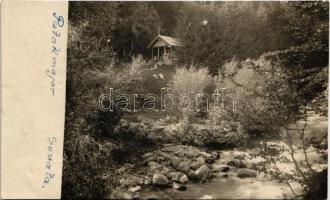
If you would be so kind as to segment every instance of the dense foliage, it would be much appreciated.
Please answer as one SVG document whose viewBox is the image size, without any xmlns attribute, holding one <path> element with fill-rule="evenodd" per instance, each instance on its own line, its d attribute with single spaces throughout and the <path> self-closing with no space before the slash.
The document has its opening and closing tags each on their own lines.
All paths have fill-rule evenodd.
<svg viewBox="0 0 330 200">
<path fill-rule="evenodd" d="M 181 61 L 185 63 L 196 63 L 208 66 L 213 74 L 217 73 L 217 69 L 234 57 L 238 59 L 255 58 L 266 52 L 286 49 L 293 46 L 298 46 L 304 44 L 307 40 L 318 46 L 323 46 L 327 49 L 328 27 L 328 4 L 325 2 L 292 2 L 288 3 L 282 2 L 195 2 L 183 5 L 182 10 L 177 22 L 176 36 L 181 39 L 184 45 L 181 52 L 180 57 Z"/>
</svg>

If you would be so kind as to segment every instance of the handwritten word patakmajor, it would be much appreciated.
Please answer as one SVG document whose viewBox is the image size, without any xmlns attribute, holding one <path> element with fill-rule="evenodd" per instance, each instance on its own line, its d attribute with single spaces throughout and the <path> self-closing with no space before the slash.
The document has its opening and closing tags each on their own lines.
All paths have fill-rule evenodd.
<svg viewBox="0 0 330 200">
<path fill-rule="evenodd" d="M 54 12 L 53 15 L 52 31 L 51 44 L 51 57 L 50 62 L 45 71 L 46 76 L 49 77 L 50 83 L 50 89 L 52 96 L 55 96 L 56 86 L 56 66 L 58 57 L 61 52 L 61 50 L 59 47 L 59 42 L 61 38 L 62 32 L 61 32 L 64 25 L 64 17 Z"/>
</svg>

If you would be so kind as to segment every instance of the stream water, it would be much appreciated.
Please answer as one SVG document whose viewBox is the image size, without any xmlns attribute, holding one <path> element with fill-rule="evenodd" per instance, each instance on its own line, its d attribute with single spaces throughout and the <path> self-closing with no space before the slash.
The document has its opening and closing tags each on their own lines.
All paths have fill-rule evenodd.
<svg viewBox="0 0 330 200">
<path fill-rule="evenodd" d="M 235 175 L 226 177 L 218 176 L 205 182 L 190 182 L 186 185 L 187 189 L 184 191 L 175 190 L 171 188 L 161 188 L 153 186 L 144 187 L 140 193 L 142 199 L 282 199 L 285 197 L 290 197 L 291 193 L 288 186 L 285 184 L 272 179 L 259 172 L 256 178 L 240 178 Z M 327 133 L 327 118 L 314 115 L 309 117 L 309 123 L 305 131 L 310 135 L 318 135 Z M 221 164 L 225 163 L 232 159 L 239 154 L 249 154 L 250 150 L 244 152 L 240 152 L 237 150 L 230 150 L 226 151 L 222 151 L 220 156 L 221 160 L 217 161 Z M 328 166 L 326 162 L 321 160 L 320 157 L 311 151 L 308 155 L 315 168 L 322 169 Z M 288 171 L 295 170 L 292 165 L 279 164 L 280 169 Z M 297 191 L 301 191 L 301 186 L 296 183 L 292 183 L 292 187 Z M 256 164 L 260 161 L 258 158 L 250 160 Z M 273 141 L 273 143 L 280 144 L 280 141 Z M 296 156 L 299 161 L 299 155 Z M 300 156 L 303 160 L 302 154 Z"/>
<path fill-rule="evenodd" d="M 286 185 L 277 181 L 264 177 L 264 174 L 258 173 L 257 178 L 240 178 L 234 175 L 234 172 L 230 172 L 228 177 L 219 176 L 215 178 L 208 180 L 205 182 L 190 182 L 186 185 L 188 190 L 183 191 L 175 190 L 171 188 L 161 188 L 153 186 L 145 187 L 141 192 L 141 198 L 144 199 L 263 199 L 267 198 L 274 199 L 281 199 L 285 196 L 283 195 L 288 193 L 288 189 Z M 226 151 L 221 153 L 220 157 L 223 159 L 219 160 L 219 164 L 224 163 L 230 160 L 235 156 L 242 153 L 237 151 Z"/>
</svg>

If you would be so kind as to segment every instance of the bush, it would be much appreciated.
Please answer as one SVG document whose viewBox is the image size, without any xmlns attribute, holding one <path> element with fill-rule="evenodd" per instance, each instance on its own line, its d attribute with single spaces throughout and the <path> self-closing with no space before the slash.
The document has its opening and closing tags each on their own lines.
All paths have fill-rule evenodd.
<svg viewBox="0 0 330 200">
<path fill-rule="evenodd" d="M 289 78 L 284 69 L 275 62 L 271 62 L 263 56 L 256 60 L 237 61 L 233 60 L 224 65 L 223 69 L 219 71 L 219 76 L 217 79 L 217 88 L 224 88 L 235 96 L 237 103 L 237 110 L 236 112 L 243 127 L 249 134 L 255 136 L 278 135 L 280 127 L 289 123 L 294 119 L 291 118 L 297 110 L 295 99 L 296 93 L 289 85 Z"/>
<path fill-rule="evenodd" d="M 180 126 L 179 130 L 175 136 L 177 141 L 184 144 L 196 145 L 199 146 L 204 147 L 206 146 L 216 148 L 223 148 L 236 147 L 246 143 L 248 136 L 242 129 L 238 123 L 225 121 L 221 121 L 214 126 L 212 126 L 208 123 L 190 123 L 186 120 L 182 120 Z"/>
<path fill-rule="evenodd" d="M 205 95 L 209 95 L 206 90 L 211 83 L 212 83 L 212 79 L 207 68 L 197 68 L 191 65 L 189 68 L 182 67 L 177 69 L 173 77 L 169 82 L 169 89 L 170 91 L 178 102 L 185 99 L 189 98 L 189 104 L 184 104 L 179 109 L 182 113 L 184 118 L 190 120 L 203 110 L 202 108 L 207 102 L 202 98 L 196 98 L 196 94 L 200 94 L 201 96 Z M 174 104 L 177 105 L 179 104 Z"/>
<path fill-rule="evenodd" d="M 130 65 L 129 66 L 128 72 L 130 77 L 133 77 L 131 78 L 138 81 L 142 81 L 142 76 L 143 68 L 146 64 L 146 62 L 143 58 L 142 55 L 137 55 L 139 56 L 134 56 L 132 57 L 132 61 Z"/>
<path fill-rule="evenodd" d="M 107 179 L 104 175 L 110 171 L 112 164 L 112 157 L 111 153 L 114 146 L 113 144 L 109 142 L 99 143 L 89 136 L 83 136 L 81 135 L 71 141 L 65 141 L 65 152 L 64 156 L 62 194 L 62 198 L 66 199 L 97 198 L 106 198 L 110 193 L 110 188 L 112 181 Z"/>
</svg>

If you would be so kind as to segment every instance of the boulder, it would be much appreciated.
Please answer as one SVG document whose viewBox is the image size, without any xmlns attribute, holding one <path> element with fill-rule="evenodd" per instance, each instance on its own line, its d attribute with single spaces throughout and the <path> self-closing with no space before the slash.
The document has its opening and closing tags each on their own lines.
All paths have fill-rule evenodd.
<svg viewBox="0 0 330 200">
<path fill-rule="evenodd" d="M 178 172 L 172 177 L 172 181 L 179 182 L 180 182 L 180 178 L 186 174 L 179 172 Z"/>
<path fill-rule="evenodd" d="M 186 190 L 186 186 L 182 184 L 175 182 L 173 182 L 172 187 L 173 189 L 178 190 L 182 190 L 180 191 Z"/>
<path fill-rule="evenodd" d="M 162 174 L 158 173 L 155 173 L 153 176 L 153 184 L 161 186 L 165 186 L 168 185 L 169 181 L 167 177 Z"/>
<path fill-rule="evenodd" d="M 189 160 L 184 161 L 180 162 L 177 168 L 177 170 L 178 170 L 185 173 L 189 172 L 190 167 L 191 163 L 191 161 Z"/>
<path fill-rule="evenodd" d="M 122 180 L 120 180 L 120 182 L 121 184 L 129 187 L 131 186 L 135 186 L 139 184 L 140 184 L 141 181 L 144 181 L 140 178 L 136 177 L 131 177 L 127 179 L 125 179 L 122 183 Z"/>
<path fill-rule="evenodd" d="M 132 199 L 135 197 L 133 196 L 134 194 L 130 192 L 126 192 L 124 193 L 122 198 L 125 199 Z"/>
<path fill-rule="evenodd" d="M 200 154 L 207 158 L 210 158 L 211 156 L 211 154 L 204 152 L 200 152 Z"/>
<path fill-rule="evenodd" d="M 150 185 L 152 183 L 151 179 L 147 178 L 144 180 L 144 184 L 146 185 Z"/>
<path fill-rule="evenodd" d="M 163 166 L 158 163 L 153 161 L 149 161 L 148 163 L 148 167 L 149 166 L 151 170 L 160 170 L 162 167 Z"/>
<path fill-rule="evenodd" d="M 159 155 L 167 159 L 170 159 L 171 157 L 172 156 L 164 152 L 160 151 Z"/>
<path fill-rule="evenodd" d="M 163 167 L 161 171 L 162 174 L 168 174 L 170 171 L 170 169 L 166 167 Z"/>
<path fill-rule="evenodd" d="M 177 156 L 180 156 L 181 157 L 185 156 L 186 152 L 184 149 L 181 149 L 175 152 L 176 157 Z"/>
<path fill-rule="evenodd" d="M 181 159 L 179 157 L 175 156 L 171 158 L 170 161 L 173 168 L 177 168 L 178 167 L 180 162 L 181 162 Z"/>
<path fill-rule="evenodd" d="M 165 161 L 167 159 L 161 156 L 158 156 L 156 160 L 159 162 L 161 161 Z"/>
<path fill-rule="evenodd" d="M 207 165 L 203 165 L 198 169 L 197 169 L 195 173 L 197 178 L 197 179 L 202 180 L 206 180 L 208 178 L 210 171 L 209 167 Z"/>
<path fill-rule="evenodd" d="M 141 186 L 135 186 L 137 187 L 133 187 L 129 189 L 128 188 L 128 192 L 130 192 L 134 193 L 140 191 L 142 189 Z"/>
<path fill-rule="evenodd" d="M 227 164 L 227 165 L 239 168 L 246 168 L 246 166 L 244 162 L 240 160 L 232 160 L 233 161 L 229 161 Z"/>
<path fill-rule="evenodd" d="M 195 170 L 196 170 L 202 166 L 203 164 L 204 163 L 197 162 L 193 162 L 190 166 L 190 168 L 194 169 Z"/>
<path fill-rule="evenodd" d="M 188 172 L 188 177 L 193 180 L 197 180 L 198 179 L 196 174 L 195 171 L 191 170 Z"/>
<path fill-rule="evenodd" d="M 122 191 L 120 191 L 115 189 L 111 191 L 110 199 L 123 199 L 123 195 Z"/>
<path fill-rule="evenodd" d="M 203 164 L 205 163 L 205 159 L 202 157 L 198 157 L 196 161 Z"/>
<path fill-rule="evenodd" d="M 188 175 L 183 174 L 185 175 L 181 176 L 180 181 L 180 183 L 187 183 L 189 180 L 187 176 Z"/>
<path fill-rule="evenodd" d="M 192 158 L 198 157 L 200 153 L 200 152 L 196 150 L 192 150 L 187 152 L 187 157 Z"/>
<path fill-rule="evenodd" d="M 154 153 L 150 152 L 145 154 L 141 157 L 144 159 L 145 159 L 149 158 L 153 156 L 153 154 Z"/>
<path fill-rule="evenodd" d="M 256 171 L 254 170 L 249 169 L 245 168 L 240 168 L 242 169 L 238 169 L 237 174 L 238 177 L 243 178 L 249 178 L 256 177 L 257 175 Z"/>
<path fill-rule="evenodd" d="M 166 177 L 173 180 L 174 176 L 178 173 L 176 172 L 170 172 L 166 174 Z"/>
<path fill-rule="evenodd" d="M 136 199 L 140 198 L 140 194 L 139 193 L 125 192 L 122 197 L 124 199 Z"/>
</svg>

